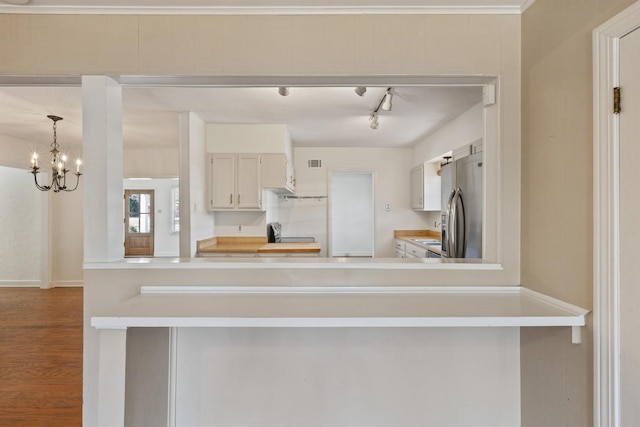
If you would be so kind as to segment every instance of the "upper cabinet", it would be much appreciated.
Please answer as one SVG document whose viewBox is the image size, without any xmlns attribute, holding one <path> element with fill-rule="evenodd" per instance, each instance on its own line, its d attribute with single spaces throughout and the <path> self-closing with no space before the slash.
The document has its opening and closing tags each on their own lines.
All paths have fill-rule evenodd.
<svg viewBox="0 0 640 427">
<path fill-rule="evenodd" d="M 295 189 L 295 183 L 291 140 L 286 126 L 281 124 L 206 124 L 205 149 L 207 154 L 208 180 L 208 210 L 213 211 L 236 210 L 263 210 L 261 197 L 263 188 L 277 192 L 292 193 Z"/>
<path fill-rule="evenodd" d="M 208 209 L 213 211 L 220 210 L 262 210 L 260 178 L 260 156 L 256 154 L 238 154 L 220 153 L 207 155 L 208 195 Z"/>
<path fill-rule="evenodd" d="M 260 179 L 262 188 L 273 190 L 277 192 L 293 193 L 295 190 L 295 179 L 294 179 L 292 162 L 289 161 L 286 154 L 281 153 L 260 154 Z"/>
<path fill-rule="evenodd" d="M 441 180 L 438 173 L 439 165 L 436 161 L 419 165 L 411 169 L 410 176 L 410 185 L 411 207 L 413 210 L 426 211 L 437 211 L 441 210 Z"/>
</svg>

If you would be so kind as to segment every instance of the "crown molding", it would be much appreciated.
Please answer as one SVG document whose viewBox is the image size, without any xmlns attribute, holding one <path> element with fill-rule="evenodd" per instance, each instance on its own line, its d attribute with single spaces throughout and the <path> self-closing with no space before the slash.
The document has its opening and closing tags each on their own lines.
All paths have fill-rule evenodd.
<svg viewBox="0 0 640 427">
<path fill-rule="evenodd" d="M 120 6 L 116 7 L 96 6 L 39 6 L 0 5 L 0 14 L 99 14 L 122 15 L 438 15 L 442 14 L 465 15 L 506 15 L 519 14 L 535 0 L 526 0 L 522 6 L 455 6 L 451 7 L 433 6 L 387 6 L 365 7 L 342 7 L 338 6 L 330 7 L 311 6 L 285 7 L 278 6 L 264 7 L 238 7 L 234 6 L 224 7 L 220 6 L 206 7 L 182 7 L 178 6 L 166 7 L 134 7 Z"/>
</svg>

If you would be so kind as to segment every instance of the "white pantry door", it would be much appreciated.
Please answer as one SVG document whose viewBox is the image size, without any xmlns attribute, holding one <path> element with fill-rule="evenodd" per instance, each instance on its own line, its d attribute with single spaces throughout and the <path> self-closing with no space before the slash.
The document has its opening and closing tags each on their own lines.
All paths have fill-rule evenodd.
<svg viewBox="0 0 640 427">
<path fill-rule="evenodd" d="M 373 172 L 332 172 L 331 177 L 330 208 L 331 240 L 331 251 L 330 256 L 337 257 L 374 257 L 374 225 L 373 192 Z"/>
<path fill-rule="evenodd" d="M 620 387 L 620 426 L 640 426 L 640 262 L 638 262 L 640 242 L 640 30 L 636 30 L 620 39 L 620 85 L 621 95 L 619 159 L 620 165 L 619 199 L 620 203 L 619 227 L 620 281 L 619 301 L 620 305 L 620 371 L 619 375 Z"/>
</svg>

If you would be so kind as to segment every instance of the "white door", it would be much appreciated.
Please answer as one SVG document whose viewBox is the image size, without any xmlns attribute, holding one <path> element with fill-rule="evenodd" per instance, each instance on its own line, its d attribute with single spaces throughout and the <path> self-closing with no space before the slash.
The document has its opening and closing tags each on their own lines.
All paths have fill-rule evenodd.
<svg viewBox="0 0 640 427">
<path fill-rule="evenodd" d="M 620 203 L 619 228 L 620 292 L 619 296 L 620 308 L 620 371 L 619 375 L 620 387 L 620 416 L 621 426 L 639 425 L 640 421 L 640 347 L 640 264 L 638 260 L 640 237 L 640 169 L 638 165 L 640 157 L 640 30 L 636 30 L 620 39 L 620 86 L 622 97 L 622 103 L 620 115 L 620 134 L 619 157 L 620 167 L 619 196 Z"/>
<path fill-rule="evenodd" d="M 374 257 L 374 225 L 373 172 L 332 172 L 331 177 L 330 205 L 331 251 L 330 256 L 339 257 Z"/>
</svg>

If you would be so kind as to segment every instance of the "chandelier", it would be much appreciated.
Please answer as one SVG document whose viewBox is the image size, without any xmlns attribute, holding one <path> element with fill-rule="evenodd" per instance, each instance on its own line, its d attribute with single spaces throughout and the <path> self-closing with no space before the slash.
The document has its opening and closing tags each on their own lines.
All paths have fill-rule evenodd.
<svg viewBox="0 0 640 427">
<path fill-rule="evenodd" d="M 68 170 L 67 167 L 67 156 L 59 151 L 59 146 L 57 142 L 57 137 L 56 130 L 58 121 L 64 118 L 52 115 L 46 116 L 53 121 L 53 141 L 51 144 L 51 159 L 52 177 L 50 185 L 39 185 L 37 174 L 39 173 L 38 158 L 38 154 L 34 152 L 31 161 L 31 172 L 34 176 L 35 184 L 38 189 L 42 191 L 48 191 L 52 189 L 55 193 L 62 191 L 70 192 L 76 190 L 78 186 L 80 177 L 82 174 L 80 171 L 81 159 L 76 159 L 76 182 L 74 188 L 68 188 L 66 182 Z"/>
</svg>

